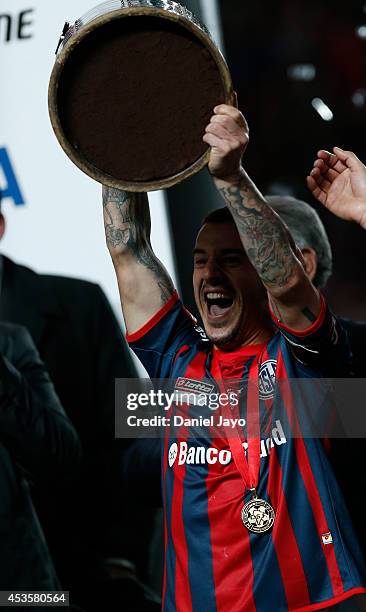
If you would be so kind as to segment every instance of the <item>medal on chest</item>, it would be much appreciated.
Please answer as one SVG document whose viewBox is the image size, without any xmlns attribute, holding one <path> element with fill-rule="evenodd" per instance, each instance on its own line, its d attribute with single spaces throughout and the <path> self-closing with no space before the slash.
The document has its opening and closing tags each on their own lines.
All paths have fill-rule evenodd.
<svg viewBox="0 0 366 612">
<path fill-rule="evenodd" d="M 256 491 L 259 479 L 260 467 L 260 411 L 258 381 L 259 364 L 256 358 L 250 366 L 247 399 L 247 458 L 243 446 L 242 440 L 238 428 L 226 429 L 227 437 L 235 464 L 247 489 L 251 491 L 251 499 L 244 504 L 241 511 L 241 519 L 244 527 L 253 533 L 260 534 L 269 532 L 273 527 L 275 520 L 275 512 L 271 504 L 266 500 L 259 498 Z M 228 415 L 229 407 L 223 409 Z"/>
<path fill-rule="evenodd" d="M 274 524 L 275 518 L 275 512 L 270 503 L 257 497 L 255 489 L 252 489 L 252 499 L 244 504 L 241 513 L 243 524 L 248 530 L 254 533 L 264 533 L 271 530 Z"/>
</svg>

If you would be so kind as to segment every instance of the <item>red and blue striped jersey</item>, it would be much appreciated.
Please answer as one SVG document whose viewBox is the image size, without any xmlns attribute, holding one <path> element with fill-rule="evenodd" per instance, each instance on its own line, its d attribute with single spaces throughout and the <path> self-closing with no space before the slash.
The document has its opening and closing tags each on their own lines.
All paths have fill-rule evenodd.
<svg viewBox="0 0 366 612">
<path fill-rule="evenodd" d="M 312 437 L 286 437 L 284 423 L 274 416 L 269 437 L 262 440 L 258 497 L 268 500 L 276 511 L 276 520 L 271 532 L 260 534 L 249 532 L 241 522 L 241 510 L 249 495 L 233 460 L 227 438 L 210 437 L 209 430 L 204 439 L 167 430 L 162 446 L 163 470 L 162 478 L 165 521 L 165 565 L 162 609 L 166 612 L 274 612 L 320 610 L 366 592 L 365 567 L 346 508 L 328 461 L 322 440 Z M 277 331 L 267 345 L 247 346 L 226 355 L 212 346 L 175 293 L 167 304 L 139 331 L 127 337 L 128 341 L 152 378 L 196 381 L 235 378 L 245 379 L 251 361 L 261 355 L 260 382 L 263 403 L 268 402 L 277 380 L 324 376 L 341 375 L 341 366 L 348 363 L 348 347 L 342 329 L 323 301 L 318 319 L 304 332 L 293 332 L 274 319 Z M 282 404 L 291 403 L 294 398 L 282 398 Z M 280 413 L 286 419 L 287 405 Z"/>
</svg>

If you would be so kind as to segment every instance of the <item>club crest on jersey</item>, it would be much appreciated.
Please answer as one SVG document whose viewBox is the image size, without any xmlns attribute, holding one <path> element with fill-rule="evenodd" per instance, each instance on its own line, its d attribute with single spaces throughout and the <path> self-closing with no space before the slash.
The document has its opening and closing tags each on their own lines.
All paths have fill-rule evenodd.
<svg viewBox="0 0 366 612">
<path fill-rule="evenodd" d="M 276 372 L 277 360 L 267 360 L 262 363 L 260 367 L 258 384 L 259 390 L 259 398 L 262 400 L 268 400 L 274 398 L 274 393 L 276 381 Z"/>
</svg>

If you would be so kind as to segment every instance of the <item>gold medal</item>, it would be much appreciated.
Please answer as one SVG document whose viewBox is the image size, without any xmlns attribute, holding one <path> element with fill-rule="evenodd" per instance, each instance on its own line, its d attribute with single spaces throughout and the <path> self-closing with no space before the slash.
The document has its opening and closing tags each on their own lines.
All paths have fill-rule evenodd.
<svg viewBox="0 0 366 612">
<path fill-rule="evenodd" d="M 241 512 L 241 518 L 244 525 L 249 531 L 259 534 L 270 531 L 274 525 L 275 517 L 275 512 L 270 503 L 257 497 L 256 488 L 259 480 L 260 466 L 260 411 L 258 381 L 259 369 L 259 359 L 254 359 L 249 371 L 248 397 L 247 402 L 247 452 L 245 453 L 243 447 L 243 441 L 238 426 L 230 429 L 224 425 L 227 432 L 227 437 L 234 461 L 245 485 L 250 491 L 252 495 L 251 500 L 245 503 Z M 230 411 L 226 404 L 222 409 L 228 420 L 230 419 Z"/>
<path fill-rule="evenodd" d="M 241 516 L 244 526 L 250 531 L 257 534 L 266 532 L 272 529 L 275 519 L 275 512 L 272 506 L 266 501 L 257 497 L 255 490 L 253 490 L 253 496 L 251 500 L 244 504 L 241 512 Z"/>
</svg>

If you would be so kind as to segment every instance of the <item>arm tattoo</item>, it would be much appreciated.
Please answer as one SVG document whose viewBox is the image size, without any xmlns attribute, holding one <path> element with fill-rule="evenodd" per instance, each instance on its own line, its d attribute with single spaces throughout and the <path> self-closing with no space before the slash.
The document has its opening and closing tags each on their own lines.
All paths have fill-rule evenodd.
<svg viewBox="0 0 366 612">
<path fill-rule="evenodd" d="M 160 289 L 162 303 L 166 302 L 172 295 L 174 288 L 170 278 L 162 265 L 153 252 L 150 241 L 151 221 L 147 196 L 143 193 L 139 194 L 121 191 L 117 189 L 103 186 L 103 207 L 105 231 L 107 246 L 112 251 L 130 252 L 138 262 L 153 273 Z"/>
<path fill-rule="evenodd" d="M 127 203 L 131 194 L 112 188 L 107 188 L 103 187 L 103 205 L 105 229 L 106 239 L 108 247 L 117 247 L 122 244 L 127 245 L 130 238 L 131 224 L 130 209 Z M 114 214 L 112 216 L 112 210 Z"/>
<path fill-rule="evenodd" d="M 232 214 L 244 247 L 249 258 L 264 284 L 268 287 L 284 287 L 293 274 L 297 264 L 294 252 L 295 246 L 289 232 L 278 216 L 267 204 L 247 175 L 243 177 L 239 184 L 228 187 L 220 188 L 219 190 Z"/>
</svg>

